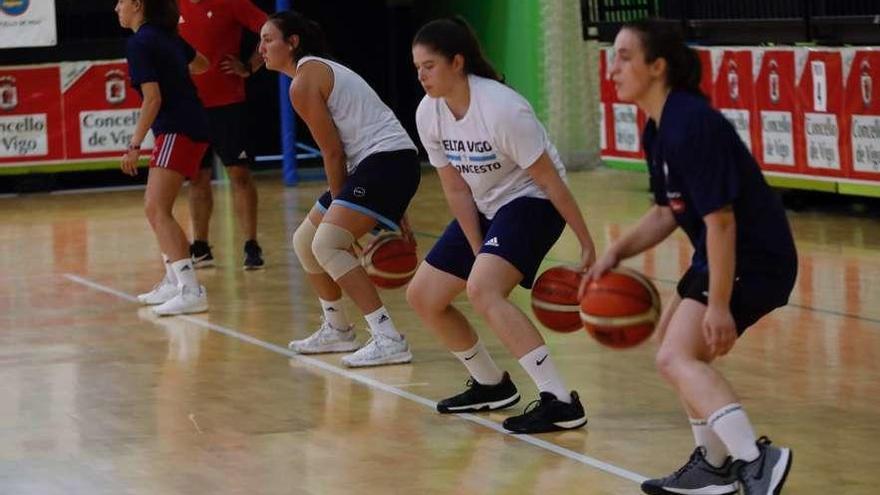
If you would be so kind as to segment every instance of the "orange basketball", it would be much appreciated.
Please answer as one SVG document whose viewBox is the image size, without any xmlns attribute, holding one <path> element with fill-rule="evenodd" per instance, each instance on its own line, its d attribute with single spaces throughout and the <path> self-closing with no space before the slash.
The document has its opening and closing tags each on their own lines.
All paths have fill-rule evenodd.
<svg viewBox="0 0 880 495">
<path fill-rule="evenodd" d="M 372 281 L 377 287 L 386 288 L 397 288 L 406 284 L 414 276 L 418 263 L 415 241 L 411 238 L 406 238 L 397 233 L 388 232 L 379 235 L 364 249 L 361 260 L 363 266 Z"/>
<path fill-rule="evenodd" d="M 543 325 L 552 330 L 567 333 L 578 330 L 582 324 L 579 312 L 578 295 L 579 286 L 582 278 L 582 274 L 564 266 L 557 266 L 549 269 L 539 276 L 532 289 L 531 296 L 531 303 L 534 314 Z"/>
<path fill-rule="evenodd" d="M 580 316 L 587 331 L 600 343 L 609 347 L 621 349 L 635 346 L 647 339 L 653 331 L 660 314 L 660 298 L 654 285 L 644 276 L 638 272 L 625 268 L 616 268 L 587 285 L 580 307 Z"/>
</svg>

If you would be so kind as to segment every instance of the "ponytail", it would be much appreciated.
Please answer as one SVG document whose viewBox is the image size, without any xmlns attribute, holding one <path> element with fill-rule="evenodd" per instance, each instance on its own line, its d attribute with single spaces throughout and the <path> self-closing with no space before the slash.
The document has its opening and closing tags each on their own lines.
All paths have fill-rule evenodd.
<svg viewBox="0 0 880 495">
<path fill-rule="evenodd" d="M 700 89 L 702 74 L 702 66 L 696 51 L 686 45 L 682 33 L 675 24 L 651 19 L 625 23 L 622 29 L 630 29 L 637 33 L 642 43 L 646 63 L 651 63 L 660 58 L 664 58 L 667 64 L 666 83 L 672 90 L 682 90 L 705 97 Z"/>
<path fill-rule="evenodd" d="M 175 34 L 177 33 L 180 15 L 176 0 L 142 0 L 144 11 L 144 21 L 157 25 Z"/>
<path fill-rule="evenodd" d="M 329 50 L 323 30 L 318 23 L 292 10 L 276 12 L 267 18 L 282 32 L 285 40 L 296 34 L 299 38 L 299 44 L 293 54 L 294 61 L 306 56 L 329 57 Z"/>
<path fill-rule="evenodd" d="M 460 53 L 464 60 L 464 72 L 497 81 L 503 82 L 503 77 L 499 75 L 483 53 L 479 42 L 471 26 L 461 16 L 432 20 L 420 28 L 414 38 L 412 45 L 422 45 L 437 53 L 441 54 L 449 60 Z"/>
</svg>

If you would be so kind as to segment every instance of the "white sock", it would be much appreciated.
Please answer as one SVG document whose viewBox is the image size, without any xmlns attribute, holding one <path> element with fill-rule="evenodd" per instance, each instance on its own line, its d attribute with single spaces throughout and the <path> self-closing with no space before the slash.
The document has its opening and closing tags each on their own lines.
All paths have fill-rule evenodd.
<svg viewBox="0 0 880 495">
<path fill-rule="evenodd" d="M 696 446 L 701 446 L 705 448 L 706 452 L 706 461 L 711 465 L 715 467 L 719 467 L 723 465 L 728 456 L 727 448 L 718 436 L 708 425 L 707 421 L 703 419 L 699 419 L 689 418 L 695 441 Z"/>
<path fill-rule="evenodd" d="M 733 403 L 727 405 L 710 415 L 707 421 L 709 426 L 721 440 L 734 458 L 750 462 L 758 458 L 760 453 L 756 445 L 756 436 L 752 426 L 740 403 Z"/>
<path fill-rule="evenodd" d="M 342 303 L 342 299 L 341 298 L 335 301 L 327 301 L 319 298 L 320 303 L 322 308 L 325 321 L 333 328 L 340 331 L 347 331 L 351 326 Z"/>
<path fill-rule="evenodd" d="M 504 377 L 503 373 L 498 367 L 484 347 L 479 339 L 476 344 L 471 348 L 467 350 L 459 352 L 452 352 L 462 363 L 467 369 L 471 376 L 479 383 L 483 385 L 495 385 L 500 383 Z"/>
<path fill-rule="evenodd" d="M 166 279 L 169 283 L 173 285 L 177 285 L 177 278 L 171 266 L 170 260 L 169 260 L 168 256 L 163 253 L 162 257 L 166 272 Z"/>
<path fill-rule="evenodd" d="M 402 337 L 396 329 L 387 311 L 383 305 L 378 310 L 364 316 L 369 326 L 371 333 L 375 336 L 380 335 L 398 340 L 402 338 Z"/>
<path fill-rule="evenodd" d="M 546 345 L 541 345 L 528 353 L 519 359 L 519 363 L 526 371 L 535 383 L 539 391 L 552 393 L 559 400 L 567 403 L 571 403 L 571 397 L 570 393 L 565 386 L 550 356 Z"/>
<path fill-rule="evenodd" d="M 199 286 L 194 269 L 193 268 L 191 258 L 187 257 L 170 263 L 170 265 L 176 278 L 178 287 L 183 287 L 198 288 Z"/>
</svg>

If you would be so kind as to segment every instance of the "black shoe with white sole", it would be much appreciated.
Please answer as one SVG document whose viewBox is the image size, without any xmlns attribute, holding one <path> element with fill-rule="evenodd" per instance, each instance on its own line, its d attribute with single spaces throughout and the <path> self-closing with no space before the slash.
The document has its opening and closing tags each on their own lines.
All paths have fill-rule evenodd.
<svg viewBox="0 0 880 495">
<path fill-rule="evenodd" d="M 493 385 L 484 385 L 471 378 L 467 382 L 467 390 L 459 394 L 440 401 L 437 405 L 438 412 L 446 414 L 497 410 L 512 406 L 519 401 L 520 396 L 508 373 L 504 372 L 501 383 Z"/>
<path fill-rule="evenodd" d="M 571 391 L 571 403 L 567 403 L 560 400 L 553 394 L 548 392 L 541 392 L 539 399 L 532 402 L 528 405 L 522 415 L 509 417 L 501 424 L 504 428 L 514 433 L 531 434 L 573 429 L 583 427 L 587 422 L 587 418 L 577 392 Z"/>
</svg>

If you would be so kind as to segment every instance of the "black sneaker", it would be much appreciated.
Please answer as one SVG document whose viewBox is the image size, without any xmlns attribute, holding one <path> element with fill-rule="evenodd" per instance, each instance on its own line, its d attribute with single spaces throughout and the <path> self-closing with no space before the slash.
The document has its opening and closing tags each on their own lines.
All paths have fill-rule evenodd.
<svg viewBox="0 0 880 495">
<path fill-rule="evenodd" d="M 498 410 L 514 405 L 520 400 L 520 396 L 508 373 L 504 372 L 502 381 L 494 385 L 484 385 L 471 378 L 467 381 L 467 390 L 457 395 L 440 401 L 437 405 L 438 412 L 446 414 Z"/>
<path fill-rule="evenodd" d="M 736 472 L 732 469 L 733 461 L 729 456 L 723 465 L 717 468 L 708 463 L 705 458 L 705 448 L 701 446 L 695 449 L 688 462 L 674 473 L 663 478 L 645 480 L 640 486 L 644 493 L 650 495 L 673 495 L 680 494 L 703 495 L 731 495 L 739 492 L 739 484 Z"/>
<path fill-rule="evenodd" d="M 256 240 L 248 240 L 244 246 L 245 259 L 243 265 L 245 270 L 254 270 L 263 268 L 264 265 L 264 261 L 262 257 L 262 250 Z"/>
<path fill-rule="evenodd" d="M 734 471 L 736 472 L 743 490 L 744 495 L 777 495 L 781 492 L 792 463 L 792 454 L 790 449 L 772 446 L 770 440 L 766 437 L 761 437 L 756 443 L 760 454 L 758 458 L 750 462 L 739 460 L 735 462 Z"/>
<path fill-rule="evenodd" d="M 504 428 L 514 433 L 532 434 L 579 428 L 587 424 L 587 418 L 577 392 L 571 391 L 571 404 L 558 400 L 554 394 L 547 392 L 541 392 L 539 399 L 531 402 L 525 409 L 522 415 L 509 417 L 501 424 Z"/>
<path fill-rule="evenodd" d="M 195 268 L 204 268 L 214 266 L 214 259 L 210 247 L 206 241 L 196 240 L 190 245 L 190 253 L 194 269 Z"/>
</svg>

